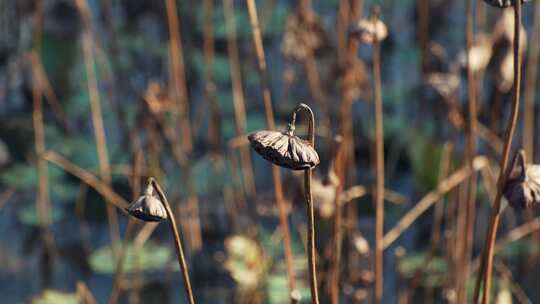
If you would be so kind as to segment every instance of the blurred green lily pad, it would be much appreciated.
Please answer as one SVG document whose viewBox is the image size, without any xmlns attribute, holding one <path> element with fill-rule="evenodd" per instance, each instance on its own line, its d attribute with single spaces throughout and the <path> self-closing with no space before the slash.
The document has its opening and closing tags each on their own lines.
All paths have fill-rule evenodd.
<svg viewBox="0 0 540 304">
<path fill-rule="evenodd" d="M 32 304 L 76 304 L 80 303 L 78 297 L 76 293 L 70 293 L 49 289 L 48 289 L 43 291 L 40 295 L 33 298 L 32 300 Z"/>
<path fill-rule="evenodd" d="M 273 274 L 268 277 L 267 281 L 266 286 L 268 297 L 268 303 L 273 304 L 288 303 L 290 300 L 289 293 L 288 280 L 286 275 L 282 274 Z M 309 303 L 311 298 L 310 289 L 301 282 L 297 281 L 296 289 L 300 292 L 301 298 L 301 303 Z"/>
<path fill-rule="evenodd" d="M 440 257 L 432 257 L 428 264 L 426 261 L 426 252 L 422 252 L 418 253 L 412 253 L 398 260 L 398 271 L 403 278 L 408 279 L 412 279 L 418 270 L 422 272 L 422 286 L 438 287 L 443 285 L 447 278 L 448 270 L 448 266 L 445 260 Z"/>
<path fill-rule="evenodd" d="M 135 244 L 128 244 L 125 255 L 123 269 L 125 273 L 133 273 L 137 268 L 138 263 L 141 271 L 157 271 L 164 270 L 167 266 L 173 255 L 171 250 L 168 246 L 147 242 L 143 247 L 137 250 Z M 109 245 L 96 250 L 89 257 L 89 263 L 92 270 L 97 273 L 102 274 L 111 274 L 115 273 L 116 269 L 115 259 L 113 258 L 112 247 Z"/>
<path fill-rule="evenodd" d="M 35 204 L 26 206 L 18 211 L 17 216 L 18 220 L 22 223 L 29 226 L 40 226 L 40 221 L 38 213 Z M 55 223 L 59 221 L 64 217 L 64 213 L 61 207 L 51 203 L 50 208 L 50 219 L 51 223 Z"/>
<path fill-rule="evenodd" d="M 261 246 L 255 241 L 247 237 L 239 235 L 233 235 L 225 240 L 225 246 L 227 257 L 224 265 L 231 276 L 242 288 L 255 288 L 265 278 L 267 269 L 269 262 Z"/>
</svg>

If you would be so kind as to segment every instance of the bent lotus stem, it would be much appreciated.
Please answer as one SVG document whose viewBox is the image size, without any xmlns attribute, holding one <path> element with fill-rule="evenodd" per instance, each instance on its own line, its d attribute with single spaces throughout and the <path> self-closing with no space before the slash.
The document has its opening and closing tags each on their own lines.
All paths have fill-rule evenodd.
<svg viewBox="0 0 540 304">
<path fill-rule="evenodd" d="M 175 242 L 178 260 L 183 277 L 184 285 L 189 304 L 195 304 L 193 293 L 190 280 L 188 268 L 185 257 L 183 247 L 181 242 L 174 215 L 169 204 L 167 199 L 163 191 L 156 180 L 152 177 L 148 178 L 148 183 L 152 185 L 159 197 L 160 201 L 164 207 L 168 218 Z"/>
<path fill-rule="evenodd" d="M 309 270 L 310 284 L 312 303 L 315 304 L 319 304 L 318 287 L 316 269 L 316 257 L 315 234 L 315 219 L 311 188 L 312 172 L 312 167 L 304 170 L 304 185 L 308 224 L 308 258 Z M 310 107 L 303 103 L 300 103 L 292 113 L 291 121 L 289 125 L 289 132 L 293 132 L 295 128 L 296 116 L 299 111 L 305 111 L 308 115 L 308 138 L 309 144 L 313 147 L 315 146 L 314 115 Z"/>
</svg>

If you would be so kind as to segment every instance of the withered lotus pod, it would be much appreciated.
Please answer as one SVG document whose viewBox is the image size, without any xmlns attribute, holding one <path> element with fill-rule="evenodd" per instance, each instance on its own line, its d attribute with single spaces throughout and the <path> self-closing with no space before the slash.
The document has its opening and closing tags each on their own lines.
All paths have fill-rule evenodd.
<svg viewBox="0 0 540 304">
<path fill-rule="evenodd" d="M 523 209 L 532 207 L 540 202 L 540 165 L 526 164 L 525 155 L 523 150 L 520 150 L 515 156 L 508 176 L 503 189 L 503 194 L 513 208 L 518 209 Z"/>
<path fill-rule="evenodd" d="M 153 186 L 149 183 L 143 195 L 137 199 L 137 201 L 131 204 L 126 210 L 129 214 L 141 220 L 149 222 L 158 222 L 167 219 L 167 214 L 165 208 L 162 203 L 158 198 L 154 196 L 154 191 Z"/>
<path fill-rule="evenodd" d="M 381 41 L 385 39 L 388 35 L 388 30 L 385 24 L 379 19 L 375 20 L 365 18 L 360 20 L 350 32 L 353 37 L 358 37 L 360 42 L 368 44 L 372 44 L 376 41 Z"/>
<path fill-rule="evenodd" d="M 248 137 L 253 149 L 265 159 L 279 166 L 294 170 L 303 170 L 313 168 L 319 164 L 319 156 L 313 147 L 306 141 L 294 135 L 290 127 L 286 132 L 263 130 L 252 133 Z"/>
<path fill-rule="evenodd" d="M 313 168 L 318 165 L 320 161 L 317 153 L 313 146 L 307 141 L 300 138 L 294 135 L 297 108 L 294 112 L 288 130 L 284 132 L 263 130 L 252 133 L 248 137 L 252 148 L 265 159 L 279 166 L 294 170 L 304 170 Z M 299 108 L 303 107 L 308 105 L 301 104 Z"/>
<path fill-rule="evenodd" d="M 490 5 L 495 7 L 504 8 L 512 6 L 515 4 L 515 0 L 484 0 L 486 3 Z M 521 3 L 529 2 L 529 0 L 521 0 Z"/>
</svg>

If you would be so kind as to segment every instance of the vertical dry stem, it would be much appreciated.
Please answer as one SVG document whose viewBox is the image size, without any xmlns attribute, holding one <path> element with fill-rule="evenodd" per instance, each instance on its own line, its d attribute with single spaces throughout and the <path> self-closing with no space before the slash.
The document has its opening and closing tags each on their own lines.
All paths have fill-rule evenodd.
<svg viewBox="0 0 540 304">
<path fill-rule="evenodd" d="M 239 54 L 237 42 L 235 18 L 234 13 L 234 5 L 233 0 L 224 0 L 223 4 L 225 20 L 225 26 L 228 34 L 227 39 L 228 54 L 233 92 L 234 112 L 237 136 L 240 136 L 246 133 L 246 114 L 244 96 L 239 59 Z M 239 148 L 242 170 L 246 192 L 249 197 L 254 197 L 256 194 L 256 189 L 254 181 L 254 175 L 251 160 L 251 156 L 248 145 Z"/>
<path fill-rule="evenodd" d="M 273 115 L 271 96 L 268 80 L 267 69 L 261 32 L 258 19 L 256 4 L 254 0 L 246 0 L 252 28 L 253 39 L 256 52 L 264 103 L 267 124 L 269 129 L 275 129 L 274 114 Z M 291 244 L 290 231 L 288 221 L 287 212 L 283 195 L 282 183 L 279 168 L 272 164 L 272 174 L 277 205 L 279 210 L 280 225 L 284 243 L 285 258 L 287 267 L 289 286 L 289 294 L 295 289 L 295 277 L 293 265 L 293 256 Z"/>
<path fill-rule="evenodd" d="M 383 291 L 383 255 L 384 203 L 384 141 L 383 118 L 382 99 L 381 92 L 380 57 L 380 43 L 376 36 L 373 46 L 373 75 L 375 118 L 376 152 L 375 158 L 376 166 L 376 178 L 375 201 L 376 208 L 375 247 L 375 265 L 374 269 L 375 277 L 375 292 L 374 303 L 381 303 Z M 379 16 L 376 8 L 374 12 L 373 20 L 377 20 Z"/>
<path fill-rule="evenodd" d="M 489 303 L 491 287 L 491 281 L 494 247 L 498 225 L 500 220 L 501 210 L 502 189 L 505 183 L 509 156 L 514 132 L 517 124 L 519 111 L 521 72 L 520 34 L 521 22 L 521 1 L 515 1 L 514 10 L 515 15 L 514 32 L 514 41 L 513 45 L 514 51 L 514 77 L 513 96 L 512 111 L 505 135 L 505 142 L 502 157 L 500 163 L 500 170 L 497 182 L 497 193 L 492 211 L 489 228 L 484 247 L 483 257 L 475 288 L 475 297 L 473 303 L 477 303 L 477 298 L 481 283 L 483 277 L 485 284 L 483 292 L 482 303 L 485 304 Z"/>
<path fill-rule="evenodd" d="M 183 277 L 184 285 L 189 304 L 193 304 L 195 303 L 192 289 L 190 280 L 188 267 L 186 261 L 180 236 L 177 227 L 175 217 L 173 213 L 166 197 L 160 186 L 154 178 L 149 178 L 149 181 L 158 194 L 161 202 L 165 208 L 170 225 L 171 230 L 175 241 L 175 247 L 177 252 L 178 260 Z"/>
<path fill-rule="evenodd" d="M 538 65 L 540 50 L 540 2 L 536 1 L 535 8 L 533 31 L 531 35 L 530 47 L 527 60 L 526 80 L 524 86 L 524 99 L 523 122 L 523 146 L 527 159 L 534 162 L 534 156 L 535 134 L 534 130 L 535 122 L 535 108 L 536 86 L 538 70 Z"/>
<path fill-rule="evenodd" d="M 84 27 L 84 31 L 82 35 L 82 44 L 84 61 L 86 69 L 88 90 L 91 108 L 91 113 L 94 130 L 94 134 L 96 142 L 100 174 L 101 179 L 109 186 L 111 182 L 111 173 L 108 155 L 105 131 L 99 93 L 93 51 L 93 39 L 92 30 L 90 27 L 90 12 L 86 0 L 76 0 L 76 3 L 83 20 Z M 119 248 L 120 236 L 119 227 L 116 210 L 111 205 L 107 204 L 106 208 L 110 231 L 110 235 L 113 246 L 113 254 L 116 260 L 118 258 L 117 251 Z"/>
<path fill-rule="evenodd" d="M 477 174 L 473 167 L 473 161 L 475 157 L 476 151 L 477 121 L 476 78 L 471 66 L 471 50 L 473 43 L 473 4 L 471 0 L 466 0 L 466 42 L 467 64 L 468 96 L 468 100 L 469 122 L 467 130 L 467 158 L 468 166 L 472 171 L 467 190 L 466 221 L 465 231 L 466 237 L 463 248 L 463 252 L 460 254 L 461 258 L 461 263 L 463 268 L 461 272 L 457 292 L 458 303 L 465 303 L 467 299 L 466 285 L 468 278 L 470 267 L 470 260 L 472 253 L 474 230 L 476 207 Z"/>
</svg>

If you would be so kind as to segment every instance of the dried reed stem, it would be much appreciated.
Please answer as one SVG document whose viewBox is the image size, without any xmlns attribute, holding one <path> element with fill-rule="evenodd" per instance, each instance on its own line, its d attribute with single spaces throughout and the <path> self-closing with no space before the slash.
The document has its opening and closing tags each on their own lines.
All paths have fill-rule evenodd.
<svg viewBox="0 0 540 304">
<path fill-rule="evenodd" d="M 203 0 L 203 51 L 205 66 L 205 81 L 204 94 L 209 107 L 208 132 L 208 140 L 210 149 L 216 152 L 220 150 L 221 132 L 220 127 L 221 118 L 219 112 L 219 107 L 216 98 L 216 85 L 214 81 L 214 75 L 213 71 L 214 67 L 215 48 L 214 29 L 214 24 L 213 20 L 214 14 L 214 0 Z"/>
<path fill-rule="evenodd" d="M 501 209 L 502 190 L 504 186 L 506 178 L 509 156 L 514 132 L 517 124 L 519 112 L 520 96 L 521 68 L 520 35 L 521 23 L 521 1 L 515 1 L 514 8 L 515 19 L 514 26 L 514 41 L 513 45 L 514 51 L 514 77 L 513 96 L 512 111 L 505 135 L 505 142 L 502 157 L 500 163 L 500 169 L 497 184 L 497 193 L 492 212 L 483 252 L 483 260 L 480 273 L 477 277 L 473 303 L 477 303 L 480 286 L 483 277 L 485 283 L 485 287 L 483 291 L 482 303 L 485 304 L 489 303 L 491 287 L 491 281 L 494 247 L 498 225 L 500 221 Z"/>
<path fill-rule="evenodd" d="M 254 0 L 246 0 L 252 29 L 253 40 L 256 53 L 261 84 L 267 124 L 269 129 L 275 129 L 274 116 L 272 106 L 271 94 L 268 80 L 267 69 L 261 32 L 258 19 L 256 4 Z M 285 257 L 287 268 L 289 288 L 289 295 L 295 288 L 295 282 L 294 265 L 287 211 L 283 195 L 282 183 L 279 168 L 272 164 L 272 175 L 277 206 L 279 210 L 280 226 L 283 238 Z"/>
<path fill-rule="evenodd" d="M 171 64 L 172 82 L 175 100 L 177 106 L 179 118 L 179 126 L 182 137 L 182 146 L 188 155 L 192 150 L 193 146 L 192 139 L 192 133 L 190 125 L 189 110 L 189 106 L 187 100 L 187 86 L 185 77 L 184 60 L 182 49 L 182 43 L 180 33 L 180 26 L 177 13 L 177 8 L 175 0 L 165 0 L 166 4 L 167 19 L 169 32 L 169 47 Z"/>
<path fill-rule="evenodd" d="M 241 72 L 238 47 L 237 42 L 235 17 L 234 12 L 234 5 L 233 0 L 224 0 L 223 5 L 226 31 L 228 32 L 227 39 L 228 57 L 230 68 L 232 86 L 234 111 L 236 130 L 237 135 L 243 137 L 246 132 L 246 115 L 244 95 Z M 239 148 L 242 171 L 244 179 L 245 191 L 250 198 L 256 196 L 256 190 L 249 146 L 246 145 Z"/>
<path fill-rule="evenodd" d="M 538 65 L 540 50 L 540 2 L 536 1 L 535 6 L 533 31 L 531 35 L 530 48 L 528 53 L 526 74 L 524 88 L 523 128 L 522 138 L 523 146 L 527 159 L 534 162 L 535 157 L 534 153 L 535 139 L 535 107 L 536 87 L 538 71 Z"/>
<path fill-rule="evenodd" d="M 470 0 L 466 0 L 466 27 L 465 31 L 466 39 L 467 67 L 468 95 L 468 100 L 469 122 L 467 130 L 467 153 L 466 157 L 469 168 L 473 169 L 473 162 L 476 154 L 477 136 L 477 105 L 476 76 L 471 67 L 471 51 L 473 44 L 474 35 L 473 30 L 473 2 Z M 463 246 L 463 251 L 460 253 L 462 269 L 458 276 L 457 295 L 458 304 L 467 302 L 466 284 L 468 280 L 469 275 L 474 235 L 476 207 L 477 173 L 473 170 L 469 179 L 467 190 L 466 209 L 465 238 Z"/>
<path fill-rule="evenodd" d="M 121 210 L 123 210 L 128 207 L 129 203 L 122 197 L 115 192 L 110 186 L 110 185 L 104 182 L 93 174 L 71 162 L 56 152 L 49 150 L 44 153 L 44 159 L 58 166 L 67 172 L 74 176 L 92 188 L 102 196 L 107 204 L 111 204 Z"/>
<path fill-rule="evenodd" d="M 383 242 L 384 230 L 384 140 L 383 117 L 381 85 L 380 56 L 380 43 L 375 36 L 372 50 L 373 66 L 373 79 L 375 118 L 375 146 L 376 151 L 375 155 L 376 179 L 375 204 L 376 210 L 375 239 L 375 259 L 374 263 L 375 287 L 374 303 L 381 303 L 383 294 L 383 256 L 384 246 Z M 379 17 L 379 8 L 375 7 L 373 13 L 372 19 L 375 23 Z"/>
<path fill-rule="evenodd" d="M 82 35 L 82 42 L 83 54 L 87 77 L 87 82 L 91 108 L 91 113 L 94 130 L 94 134 L 96 142 L 100 174 L 101 178 L 105 183 L 110 185 L 111 181 L 111 173 L 107 148 L 106 136 L 102 112 L 99 92 L 95 67 L 94 55 L 93 54 L 94 50 L 92 29 L 90 27 L 90 12 L 86 0 L 76 0 L 76 4 L 83 20 L 84 27 L 84 31 Z M 111 239 L 113 246 L 113 255 L 116 260 L 118 257 L 117 251 L 120 247 L 120 233 L 116 210 L 111 205 L 107 204 L 106 207 Z"/>
<path fill-rule="evenodd" d="M 192 289 L 190 280 L 188 267 L 186 261 L 179 233 L 178 231 L 174 214 L 163 191 L 157 182 L 154 178 L 150 177 L 149 181 L 158 194 L 160 201 L 166 209 L 167 216 L 169 220 L 170 226 L 175 242 L 175 246 L 177 253 L 179 265 L 183 276 L 184 287 L 186 292 L 186 295 L 190 304 L 194 304 L 195 303 Z"/>
<path fill-rule="evenodd" d="M 387 248 L 421 215 L 432 205 L 437 202 L 439 202 L 442 196 L 469 178 L 472 172 L 472 170 L 466 165 L 459 169 L 439 183 L 436 189 L 428 193 L 410 210 L 402 217 L 395 226 L 386 233 L 383 239 L 383 249 Z M 476 156 L 474 163 L 474 170 L 479 170 L 487 165 L 487 160 L 485 156 Z"/>
<path fill-rule="evenodd" d="M 428 265 L 436 254 L 441 234 L 440 232 L 444 214 L 444 206 L 443 197 L 437 202 L 435 204 L 435 208 L 433 222 L 433 229 L 428 252 L 424 260 L 423 265 Z M 438 179 L 438 184 L 447 177 L 450 168 L 453 145 L 447 142 L 444 146 L 440 164 L 440 169 Z M 417 269 L 409 286 L 407 294 L 407 303 L 412 303 L 415 291 L 419 283 L 425 269 L 422 267 Z M 427 287 L 425 293 L 426 297 L 433 292 L 432 287 Z M 424 302 L 428 302 L 432 299 L 425 298 Z"/>
</svg>

